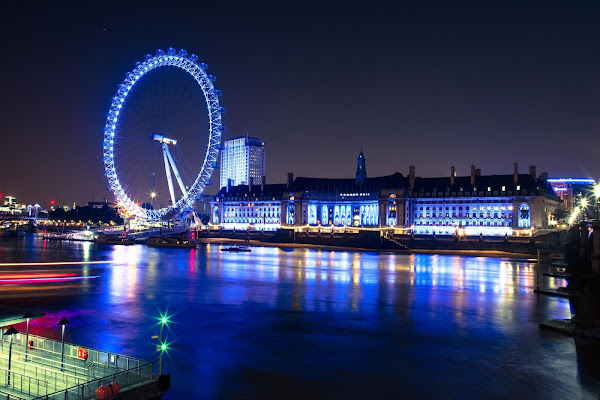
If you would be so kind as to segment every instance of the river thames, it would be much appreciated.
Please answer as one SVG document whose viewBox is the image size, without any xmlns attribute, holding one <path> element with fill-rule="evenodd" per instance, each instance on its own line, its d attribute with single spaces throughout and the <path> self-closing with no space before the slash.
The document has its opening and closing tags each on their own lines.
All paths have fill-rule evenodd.
<svg viewBox="0 0 600 400">
<path fill-rule="evenodd" d="M 2 266 L 2 274 L 27 273 L 63 273 L 91 279 L 67 282 L 4 284 L 0 287 L 0 303 L 42 311 L 48 315 L 31 322 L 32 333 L 61 339 L 57 322 L 65 315 L 71 322 L 66 331 L 66 341 L 149 360 L 157 360 L 156 343 L 150 337 L 159 334 L 156 317 L 167 309 L 173 317 L 166 336 L 172 347 L 164 361 L 163 372 L 171 374 L 171 387 L 163 399 L 262 398 L 338 398 L 351 399 L 426 398 L 597 399 L 600 392 L 599 344 L 538 330 L 538 324 L 548 319 L 572 317 L 568 299 L 534 295 L 537 271 L 535 261 L 495 258 L 254 247 L 250 253 L 221 253 L 219 245 L 200 245 L 194 250 L 148 248 L 142 245 L 114 246 L 90 243 L 45 241 L 31 236 L 23 239 L 0 238 L 0 263 L 43 263 L 77 261 L 106 263 L 73 265 Z M 563 286 L 566 282 L 540 275 L 541 287 Z M 542 263 L 541 273 L 551 267 Z"/>
</svg>

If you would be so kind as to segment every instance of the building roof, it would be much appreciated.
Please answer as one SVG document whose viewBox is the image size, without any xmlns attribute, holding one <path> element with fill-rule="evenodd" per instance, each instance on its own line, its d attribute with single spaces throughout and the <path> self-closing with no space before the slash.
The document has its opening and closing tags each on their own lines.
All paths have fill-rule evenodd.
<svg viewBox="0 0 600 400">
<path fill-rule="evenodd" d="M 514 196 L 544 196 L 556 199 L 556 196 L 549 183 L 528 174 L 519 174 L 517 184 L 514 183 L 514 175 L 493 175 L 475 176 L 475 183 L 471 186 L 471 176 L 464 176 L 456 177 L 452 186 L 450 177 L 423 178 L 419 177 L 415 178 L 412 197 L 454 197 L 458 196 L 471 197 Z M 354 178 L 345 179 L 297 177 L 289 188 L 287 184 L 266 184 L 263 192 L 260 185 L 252 185 L 251 190 L 248 185 L 231 186 L 227 192 L 227 187 L 222 187 L 215 197 L 226 199 L 249 197 L 259 199 L 281 199 L 285 193 L 302 192 L 314 195 L 327 196 L 337 196 L 350 193 L 368 193 L 376 195 L 382 190 L 391 189 L 409 189 L 409 178 L 403 176 L 400 172 L 385 176 L 366 178 L 364 185 L 357 185 Z"/>
<path fill-rule="evenodd" d="M 228 199 L 238 197 L 248 197 L 248 195 L 255 198 L 267 198 L 271 199 L 273 198 L 280 199 L 285 191 L 287 191 L 287 184 L 268 184 L 264 186 L 264 190 L 262 190 L 261 185 L 252 185 L 251 191 L 249 185 L 243 185 L 231 186 L 229 190 L 225 187 L 221 188 L 219 192 L 215 196 L 215 198 L 219 198 Z"/>
<path fill-rule="evenodd" d="M 445 193 L 441 196 L 456 196 L 456 193 L 463 192 L 465 196 L 481 196 L 483 191 L 483 196 L 530 195 L 546 195 L 554 197 L 554 193 L 549 183 L 536 178 L 528 174 L 519 174 L 517 184 L 514 183 L 514 174 L 508 175 L 491 175 L 475 176 L 474 185 L 471 184 L 471 176 L 466 176 L 456 177 L 453 185 L 451 185 L 451 177 L 433 178 L 426 178 L 416 177 L 413 192 L 413 197 L 438 197 L 437 193 Z M 478 194 L 468 194 L 474 192 Z"/>
<path fill-rule="evenodd" d="M 304 191 L 335 193 L 346 192 L 370 192 L 379 191 L 385 189 L 402 188 L 407 186 L 407 181 L 400 172 L 393 173 L 395 174 L 385 176 L 366 178 L 364 185 L 357 185 L 355 178 L 342 179 L 320 178 L 297 177 L 294 181 L 291 190 L 295 192 Z"/>
</svg>

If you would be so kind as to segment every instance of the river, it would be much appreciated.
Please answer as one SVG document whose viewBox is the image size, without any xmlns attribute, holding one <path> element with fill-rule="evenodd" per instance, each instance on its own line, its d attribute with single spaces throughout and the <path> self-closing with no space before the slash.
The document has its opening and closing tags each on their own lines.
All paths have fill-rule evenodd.
<svg viewBox="0 0 600 400">
<path fill-rule="evenodd" d="M 25 238 L 0 238 L 0 263 L 42 263 L 76 261 L 100 261 L 104 264 L 13 266 L 2 266 L 2 273 L 67 273 L 95 278 L 69 282 L 5 284 L 0 286 L 0 303 L 42 311 L 48 315 L 31 322 L 32 333 L 60 339 L 59 321 L 64 315 L 71 321 L 66 330 L 66 341 L 150 360 L 158 359 L 152 335 L 158 335 L 157 315 L 168 310 L 171 320 L 165 336 L 172 346 L 163 362 L 163 372 L 171 374 L 171 387 L 163 399 L 311 398 L 384 399 L 394 398 L 457 399 L 505 398 L 518 399 L 597 399 L 600 392 L 599 344 L 538 330 L 538 324 L 548 319 L 572 317 L 567 299 L 534 295 L 537 272 L 535 261 L 495 258 L 254 247 L 250 253 L 221 253 L 219 245 L 200 245 L 194 250 L 148 248 L 142 245 L 115 246 L 90 243 L 45 241 L 30 235 Z M 563 280 L 541 276 L 552 267 L 542 262 L 539 275 L 542 288 L 565 285 Z"/>
</svg>

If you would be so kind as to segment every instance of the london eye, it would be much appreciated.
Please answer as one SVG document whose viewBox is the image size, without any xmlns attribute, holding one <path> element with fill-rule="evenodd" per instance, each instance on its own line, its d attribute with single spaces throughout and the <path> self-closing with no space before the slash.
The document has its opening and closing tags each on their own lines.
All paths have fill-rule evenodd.
<svg viewBox="0 0 600 400">
<path fill-rule="evenodd" d="M 214 168 L 218 167 L 217 163 L 223 126 L 221 120 L 225 109 L 218 104 L 221 92 L 212 85 L 216 78 L 206 72 L 207 64 L 198 61 L 198 56 L 170 48 L 166 51 L 158 50 L 155 55 L 147 54 L 144 61 L 137 62 L 135 68 L 127 74 L 112 100 L 104 128 L 103 153 L 103 162 L 109 188 L 113 193 L 123 215 L 148 220 L 164 220 L 179 216 L 192 210 L 194 202 L 211 183 L 210 179 Z"/>
</svg>

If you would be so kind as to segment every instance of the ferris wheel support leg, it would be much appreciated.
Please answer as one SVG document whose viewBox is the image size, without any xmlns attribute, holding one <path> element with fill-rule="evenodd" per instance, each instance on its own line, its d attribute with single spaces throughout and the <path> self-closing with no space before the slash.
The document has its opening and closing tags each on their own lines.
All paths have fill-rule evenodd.
<svg viewBox="0 0 600 400">
<path fill-rule="evenodd" d="M 164 147 L 174 173 L 179 186 L 184 197 L 187 193 L 187 192 L 184 185 L 180 175 L 173 159 L 168 149 L 164 143 L 163 145 Z"/>
<path fill-rule="evenodd" d="M 171 173 L 169 165 L 168 154 L 169 154 L 168 149 L 165 143 L 162 144 L 166 176 L 167 176 L 168 183 L 172 204 L 175 205 L 176 201 L 174 193 L 174 189 L 172 179 Z"/>
</svg>

